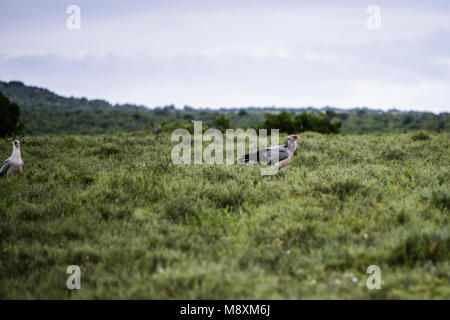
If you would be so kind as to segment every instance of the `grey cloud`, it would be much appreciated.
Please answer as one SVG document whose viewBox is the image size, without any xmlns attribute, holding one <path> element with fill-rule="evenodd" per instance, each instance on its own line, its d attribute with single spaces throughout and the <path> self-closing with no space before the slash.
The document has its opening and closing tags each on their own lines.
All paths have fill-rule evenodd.
<svg viewBox="0 0 450 320">
<path fill-rule="evenodd" d="M 376 1 L 382 9 L 382 30 L 370 31 L 365 26 L 366 8 L 372 1 L 347 1 L 343 7 L 332 1 L 207 1 L 77 1 L 82 9 L 82 30 L 73 32 L 65 29 L 65 7 L 72 3 L 68 1 L 18 1 L 7 3 L 0 0 L 0 38 L 5 45 L 0 50 L 0 75 L 3 80 L 18 79 L 34 85 L 44 86 L 63 94 L 109 99 L 113 102 L 132 102 L 152 106 L 171 103 L 199 106 L 284 105 L 294 106 L 311 105 L 335 105 L 340 107 L 367 106 L 387 109 L 393 107 L 426 109 L 440 111 L 449 110 L 450 94 L 444 89 L 450 85 L 450 14 L 448 2 L 442 1 L 425 2 L 417 1 Z"/>
</svg>

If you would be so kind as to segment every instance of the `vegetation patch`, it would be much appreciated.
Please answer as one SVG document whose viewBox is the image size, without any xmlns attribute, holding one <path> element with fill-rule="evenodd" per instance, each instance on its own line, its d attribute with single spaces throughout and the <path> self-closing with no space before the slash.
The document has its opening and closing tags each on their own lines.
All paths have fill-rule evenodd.
<svg viewBox="0 0 450 320">
<path fill-rule="evenodd" d="M 274 176 L 261 176 L 258 166 L 230 165 L 174 165 L 170 158 L 172 144 L 169 133 L 152 134 L 145 130 L 124 134 L 29 136 L 23 148 L 24 171 L 21 175 L 0 177 L 0 299 L 275 299 L 450 299 L 450 265 L 448 156 L 450 147 L 449 133 L 424 131 L 431 139 L 413 141 L 411 133 L 366 135 L 334 135 L 309 132 L 300 134 L 298 148 L 291 162 Z M 80 265 L 82 289 L 68 295 L 65 283 L 67 279 L 66 268 L 70 265 Z M 366 286 L 368 265 L 379 265 L 382 273 L 382 290 L 369 290 Z M 0 153 L 6 159 L 11 154 L 11 144 L 0 143 Z"/>
<path fill-rule="evenodd" d="M 413 135 L 412 138 L 413 141 L 418 141 L 429 140 L 430 138 L 431 137 L 427 134 L 423 132 L 419 132 L 419 133 Z"/>
</svg>

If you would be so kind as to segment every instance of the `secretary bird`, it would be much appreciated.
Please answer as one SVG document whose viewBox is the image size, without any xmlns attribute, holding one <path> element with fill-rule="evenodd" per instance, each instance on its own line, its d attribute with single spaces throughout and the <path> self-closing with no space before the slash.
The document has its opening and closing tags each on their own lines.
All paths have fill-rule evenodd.
<svg viewBox="0 0 450 320">
<path fill-rule="evenodd" d="M 20 147 L 23 142 L 19 140 L 14 140 L 13 142 L 12 140 L 13 147 L 13 151 L 11 157 L 8 158 L 3 164 L 0 170 L 0 177 L 6 174 L 7 175 L 14 175 L 19 173 L 23 171 L 24 167 L 24 163 L 22 159 L 21 154 Z"/>
<path fill-rule="evenodd" d="M 239 163 L 254 164 L 256 160 L 256 162 L 268 163 L 272 165 L 277 165 L 280 167 L 284 167 L 291 161 L 292 157 L 296 150 L 297 146 L 297 141 L 300 138 L 296 135 L 292 135 L 287 138 L 287 143 L 284 145 L 276 146 L 264 149 L 259 150 L 255 153 L 247 154 L 240 159 Z"/>
</svg>

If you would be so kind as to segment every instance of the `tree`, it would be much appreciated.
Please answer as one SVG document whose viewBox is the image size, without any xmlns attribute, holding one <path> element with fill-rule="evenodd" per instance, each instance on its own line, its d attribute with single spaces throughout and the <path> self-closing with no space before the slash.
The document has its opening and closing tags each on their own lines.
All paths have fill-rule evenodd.
<svg viewBox="0 0 450 320">
<path fill-rule="evenodd" d="M 13 137 L 17 135 L 22 133 L 23 129 L 23 124 L 20 123 L 20 108 L 17 104 L 10 101 L 4 94 L 0 92 L 0 137 L 5 138 L 9 137 Z"/>
<path fill-rule="evenodd" d="M 294 133 L 299 131 L 295 126 L 292 115 L 291 113 L 284 111 L 283 111 L 278 114 L 273 114 L 267 113 L 265 116 L 265 120 L 263 126 L 267 129 L 278 129 L 282 132 L 289 133 Z"/>
<path fill-rule="evenodd" d="M 241 109 L 238 114 L 240 118 L 241 117 L 249 115 L 248 114 L 248 113 L 245 109 Z"/>
<path fill-rule="evenodd" d="M 332 119 L 336 117 L 336 112 L 332 110 L 327 110 L 326 113 L 327 118 L 331 121 Z"/>
<path fill-rule="evenodd" d="M 328 134 L 331 133 L 339 133 L 342 125 L 341 121 L 331 121 L 332 115 L 320 113 L 321 114 L 308 113 L 304 112 L 296 116 L 294 120 L 294 124 L 298 131 L 311 131 Z"/>
<path fill-rule="evenodd" d="M 269 129 L 278 129 L 282 132 L 292 134 L 300 132 L 311 131 L 328 134 L 331 133 L 340 133 L 341 121 L 331 120 L 334 116 L 333 112 L 328 114 L 322 113 L 318 114 L 305 112 L 297 115 L 293 118 L 291 113 L 283 111 L 278 114 L 266 114 L 266 118 L 264 122 L 264 128 Z"/>
<path fill-rule="evenodd" d="M 222 114 L 214 120 L 214 127 L 223 132 L 227 129 L 231 128 L 231 126 L 230 119 L 224 115 Z"/>
</svg>

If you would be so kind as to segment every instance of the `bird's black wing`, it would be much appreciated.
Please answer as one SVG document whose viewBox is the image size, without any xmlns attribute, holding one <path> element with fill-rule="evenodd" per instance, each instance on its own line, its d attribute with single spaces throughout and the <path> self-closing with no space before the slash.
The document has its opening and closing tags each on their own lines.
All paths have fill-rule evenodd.
<svg viewBox="0 0 450 320">
<path fill-rule="evenodd" d="M 267 152 L 267 157 L 266 161 L 270 161 L 270 163 L 276 163 L 286 159 L 290 156 L 290 151 L 284 146 L 281 147 L 276 149 L 268 149 Z M 278 155 L 277 153 L 276 151 L 278 151 Z"/>
<path fill-rule="evenodd" d="M 263 149 L 260 150 L 255 153 L 246 154 L 245 156 L 241 158 L 241 162 L 245 163 L 249 163 L 251 161 L 256 161 L 258 162 L 274 164 L 286 159 L 290 156 L 290 151 L 288 150 L 286 145 L 282 145 L 284 146 L 280 146 Z"/>
<path fill-rule="evenodd" d="M 241 163 L 249 163 L 251 161 L 260 161 L 261 150 L 254 153 L 245 154 L 240 160 Z"/>
<path fill-rule="evenodd" d="M 9 160 L 11 159 L 7 159 L 3 164 L 0 170 L 0 176 L 1 176 L 5 175 L 8 170 L 10 167 L 10 162 Z"/>
</svg>

